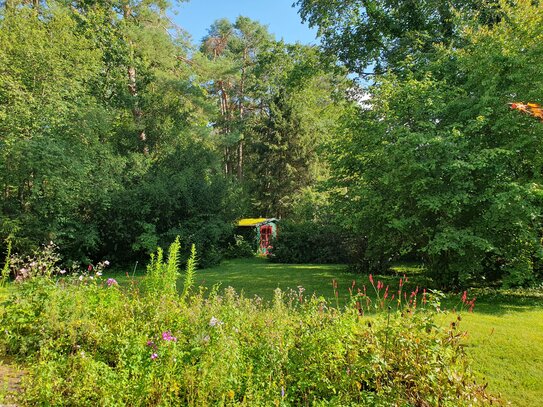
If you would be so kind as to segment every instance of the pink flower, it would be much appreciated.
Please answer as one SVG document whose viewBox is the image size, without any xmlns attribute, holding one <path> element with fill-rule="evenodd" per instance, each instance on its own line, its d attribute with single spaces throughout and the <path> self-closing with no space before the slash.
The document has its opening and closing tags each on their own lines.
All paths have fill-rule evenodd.
<svg viewBox="0 0 543 407">
<path fill-rule="evenodd" d="M 150 357 L 153 361 L 154 360 L 158 358 L 158 354 L 156 353 L 153 353 L 153 355 L 152 353 Z"/>
<path fill-rule="evenodd" d="M 93 267 L 90 263 L 88 266 L 88 271 L 92 271 Z"/>
<path fill-rule="evenodd" d="M 118 285 L 118 283 L 115 279 L 111 278 L 110 278 L 106 281 L 106 285 L 107 283 L 108 287 L 111 287 L 113 285 Z"/>
<path fill-rule="evenodd" d="M 473 312 L 474 307 L 475 305 L 476 297 L 474 297 L 468 304 L 470 305 L 469 312 Z"/>
<path fill-rule="evenodd" d="M 373 286 L 374 282 L 372 274 L 369 274 L 369 279 L 371 284 L 372 284 Z"/>
<path fill-rule="evenodd" d="M 173 336 L 172 335 L 170 331 L 164 331 L 162 335 L 163 340 L 167 341 L 171 341 L 176 342 L 177 340 L 177 338 Z"/>
</svg>

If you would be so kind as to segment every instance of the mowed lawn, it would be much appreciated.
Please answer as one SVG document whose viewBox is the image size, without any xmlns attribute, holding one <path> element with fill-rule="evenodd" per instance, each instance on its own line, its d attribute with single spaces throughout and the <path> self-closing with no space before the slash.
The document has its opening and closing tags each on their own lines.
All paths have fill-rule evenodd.
<svg viewBox="0 0 543 407">
<path fill-rule="evenodd" d="M 298 292 L 298 287 L 303 287 L 305 296 L 315 295 L 324 297 L 328 300 L 335 300 L 333 284 L 336 283 L 340 305 L 344 305 L 350 296 L 349 288 L 352 292 L 354 282 L 354 292 L 365 285 L 368 290 L 372 290 L 367 276 L 350 272 L 345 265 L 289 264 L 281 264 L 273 263 L 261 258 L 226 260 L 219 266 L 197 271 L 196 278 L 196 283 L 209 289 L 219 283 L 222 289 L 231 286 L 248 298 L 257 296 L 266 300 L 272 300 L 275 289 L 279 288 L 284 291 L 293 290 Z M 422 287 L 427 279 L 421 274 L 422 269 L 415 265 L 404 265 L 395 269 L 397 275 L 380 276 L 381 281 L 392 286 L 397 286 L 400 277 L 408 273 L 413 280 L 412 285 L 418 284 Z"/>
<path fill-rule="evenodd" d="M 523 293 L 516 292 L 506 293 L 479 293 L 473 313 L 463 312 L 461 326 L 466 332 L 466 351 L 481 384 L 487 382 L 490 392 L 513 406 L 530 407 L 543 406 L 543 293 L 535 291 Z M 333 279 L 337 281 L 341 305 L 350 297 L 348 289 L 355 280 L 356 287 L 369 286 L 368 276 L 349 273 L 344 265 L 290 265 L 270 263 L 261 259 L 245 259 L 223 262 L 220 266 L 197 272 L 197 283 L 208 288 L 220 283 L 222 289 L 231 286 L 248 297 L 258 296 L 266 300 L 272 299 L 275 288 L 298 290 L 297 286 L 304 286 L 306 295 L 315 294 L 334 301 Z M 406 273 L 411 280 L 409 286 L 423 285 L 430 282 L 424 276 L 421 269 L 413 266 L 403 266 L 395 269 L 398 276 L 375 276 L 375 280 L 379 279 L 392 286 L 397 286 L 399 277 Z M 445 308 L 452 308 L 459 303 L 459 296 L 451 296 L 443 302 Z M 452 315 L 445 314 L 437 320 L 443 324 L 449 324 Z"/>
<path fill-rule="evenodd" d="M 346 298 L 348 294 L 348 287 L 351 287 L 354 274 L 347 272 L 345 265 L 313 265 L 309 264 L 295 265 L 290 265 L 271 263 L 264 259 L 256 258 L 254 259 L 241 259 L 229 261 L 224 261 L 221 265 L 216 267 L 197 271 L 196 276 L 196 283 L 209 289 L 218 283 L 222 289 L 231 286 L 238 292 L 249 298 L 257 296 L 270 301 L 273 297 L 275 289 L 279 288 L 286 291 L 291 289 L 297 291 L 300 285 L 305 289 L 304 295 L 311 295 L 315 293 L 328 299 L 334 298 L 333 281 L 337 281 L 342 297 Z"/>
</svg>

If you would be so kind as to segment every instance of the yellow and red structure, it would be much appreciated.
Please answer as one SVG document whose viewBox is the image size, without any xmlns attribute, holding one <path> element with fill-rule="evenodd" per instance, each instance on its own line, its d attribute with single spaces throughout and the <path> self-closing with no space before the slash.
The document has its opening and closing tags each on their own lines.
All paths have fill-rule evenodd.
<svg viewBox="0 0 543 407">
<path fill-rule="evenodd" d="M 268 255 L 269 250 L 272 246 L 272 239 L 276 237 L 277 233 L 277 227 L 278 219 L 274 218 L 246 218 L 238 221 L 237 226 L 238 228 L 254 230 L 255 234 L 255 239 L 258 245 L 257 252 L 261 255 Z"/>
</svg>

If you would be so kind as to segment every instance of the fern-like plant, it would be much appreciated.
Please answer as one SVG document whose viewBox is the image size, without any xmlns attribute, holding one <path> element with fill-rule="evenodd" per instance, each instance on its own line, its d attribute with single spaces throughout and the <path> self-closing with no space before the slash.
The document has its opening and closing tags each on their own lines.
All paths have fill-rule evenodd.
<svg viewBox="0 0 543 407">
<path fill-rule="evenodd" d="M 177 236 L 174 242 L 170 245 L 168 253 L 168 261 L 164 268 L 162 277 L 163 287 L 164 293 L 168 295 L 175 295 L 177 292 L 177 281 L 180 276 L 179 269 L 179 252 L 181 247 L 179 239 L 179 236 Z"/>
<path fill-rule="evenodd" d="M 150 262 L 147 266 L 147 273 L 145 278 L 143 281 L 143 285 L 148 293 L 149 292 L 156 293 L 160 291 L 161 283 L 161 277 L 163 270 L 163 250 L 159 247 L 156 253 L 152 253 L 150 257 Z"/>
<path fill-rule="evenodd" d="M 178 236 L 173 243 L 169 246 L 167 260 L 164 257 L 164 253 L 162 249 L 158 248 L 156 253 L 151 254 L 151 260 L 147 267 L 147 273 L 143 284 L 147 292 L 156 295 L 174 297 L 177 295 L 177 281 L 181 275 L 179 271 L 180 254 L 181 244 Z M 188 260 L 183 289 L 182 298 L 185 299 L 194 283 L 194 277 L 196 265 L 196 250 L 194 245 L 192 245 L 191 254 Z"/>
<path fill-rule="evenodd" d="M 195 273 L 197 264 L 196 257 L 197 253 L 196 252 L 196 248 L 193 243 L 191 249 L 191 254 L 187 262 L 184 282 L 182 295 L 181 296 L 184 301 L 190 292 L 191 288 L 194 286 L 195 278 Z"/>
</svg>

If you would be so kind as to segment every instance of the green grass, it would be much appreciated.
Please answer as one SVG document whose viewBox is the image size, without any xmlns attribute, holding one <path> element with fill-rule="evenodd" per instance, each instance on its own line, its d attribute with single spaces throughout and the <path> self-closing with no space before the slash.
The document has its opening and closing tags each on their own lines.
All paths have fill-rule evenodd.
<svg viewBox="0 0 543 407">
<path fill-rule="evenodd" d="M 477 294 L 478 298 L 473 313 L 462 312 L 462 328 L 467 331 L 466 350 L 481 383 L 488 383 L 490 392 L 515 406 L 529 407 L 542 405 L 543 395 L 543 293 L 539 292 L 513 291 L 509 292 L 480 290 L 470 293 L 470 297 Z M 342 305 L 349 297 L 348 289 L 356 280 L 356 287 L 369 286 L 368 277 L 349 273 L 344 265 L 290 265 L 270 263 L 262 259 L 244 259 L 225 262 L 217 267 L 198 271 L 196 281 L 207 288 L 219 283 L 223 289 L 230 286 L 250 297 L 257 295 L 267 300 L 271 298 L 275 288 L 298 290 L 297 286 L 304 286 L 306 294 L 315 294 L 330 299 L 334 298 L 332 280 L 337 280 L 340 299 Z M 401 264 L 394 268 L 395 275 L 374 277 L 394 287 L 404 273 L 410 277 L 409 287 L 428 286 L 431 282 L 425 277 L 421 268 L 410 264 Z M 459 304 L 460 295 L 450 295 L 442 304 L 450 310 Z M 440 321 L 445 324 L 450 322 L 450 314 L 446 314 Z"/>
<path fill-rule="evenodd" d="M 472 361 L 473 369 L 483 382 L 488 382 L 490 393 L 499 394 L 507 401 L 511 402 L 515 406 L 541 406 L 543 402 L 543 308 L 494 314 L 487 314 L 480 312 L 464 315 L 462 326 L 468 333 L 467 342 L 467 353 Z"/>
<path fill-rule="evenodd" d="M 328 298 L 334 298 L 332 282 L 335 278 L 346 294 L 352 283 L 353 275 L 347 272 L 344 265 L 288 265 L 271 263 L 263 259 L 255 259 L 242 259 L 223 262 L 220 266 L 197 271 L 196 278 L 196 283 L 209 288 L 219 283 L 222 289 L 231 286 L 248 297 L 258 296 L 266 300 L 271 300 L 275 288 L 298 290 L 298 286 L 304 286 L 306 295 L 315 292 Z"/>
<path fill-rule="evenodd" d="M 488 382 L 489 389 L 493 394 L 500 395 L 514 406 L 541 406 L 543 398 L 543 292 L 534 290 L 500 291 L 481 290 L 473 294 L 479 294 L 476 306 L 473 313 L 464 313 L 461 327 L 467 332 L 466 351 L 472 362 L 473 368 L 482 382 Z"/>
<path fill-rule="evenodd" d="M 478 295 L 474 313 L 463 312 L 461 326 L 467 332 L 466 349 L 474 370 L 482 383 L 487 383 L 490 392 L 515 406 L 528 407 L 543 405 L 543 290 L 500 291 L 490 290 L 473 290 L 469 296 Z M 291 265 L 270 263 L 264 259 L 255 258 L 226 261 L 217 267 L 196 271 L 196 284 L 209 288 L 219 284 L 222 289 L 231 286 L 248 297 L 258 296 L 270 301 L 276 288 L 298 290 L 298 285 L 305 288 L 305 295 L 315 294 L 334 301 L 333 279 L 337 281 L 340 306 L 349 299 L 349 289 L 355 280 L 355 290 L 365 285 L 371 290 L 368 276 L 349 273 L 344 265 Z M 412 289 L 416 286 L 430 287 L 431 281 L 425 277 L 423 268 L 412 264 L 399 264 L 391 275 L 374 277 L 396 288 L 401 275 L 407 274 L 410 280 L 405 288 Z M 143 274 L 143 267 L 135 273 L 135 278 L 128 277 L 122 272 L 105 272 L 104 278 L 115 277 L 122 286 L 138 281 Z M 450 295 L 443 303 L 444 308 L 451 309 L 458 306 L 460 295 Z M 451 321 L 451 314 L 445 314 L 438 320 L 445 325 Z M 8 294 L 9 287 L 0 290 L 0 299 Z"/>
<path fill-rule="evenodd" d="M 274 289 L 279 288 L 285 291 L 291 289 L 297 291 L 300 285 L 305 289 L 304 295 L 309 296 L 313 294 L 324 297 L 329 300 L 334 299 L 333 280 L 337 282 L 340 303 L 343 305 L 350 296 L 349 289 L 353 287 L 354 282 L 355 291 L 365 285 L 371 290 L 368 276 L 350 273 L 345 265 L 291 264 L 276 264 L 260 258 L 228 260 L 217 267 L 196 271 L 196 284 L 209 288 L 217 284 L 224 288 L 231 286 L 248 297 L 258 296 L 266 300 L 272 300 Z M 379 276 L 380 280 L 392 286 L 397 286 L 399 277 L 408 272 L 412 279 L 411 286 L 418 284 L 422 286 L 427 279 L 420 273 L 421 269 L 410 265 L 403 265 L 395 269 L 396 273 L 385 276 Z"/>
</svg>

